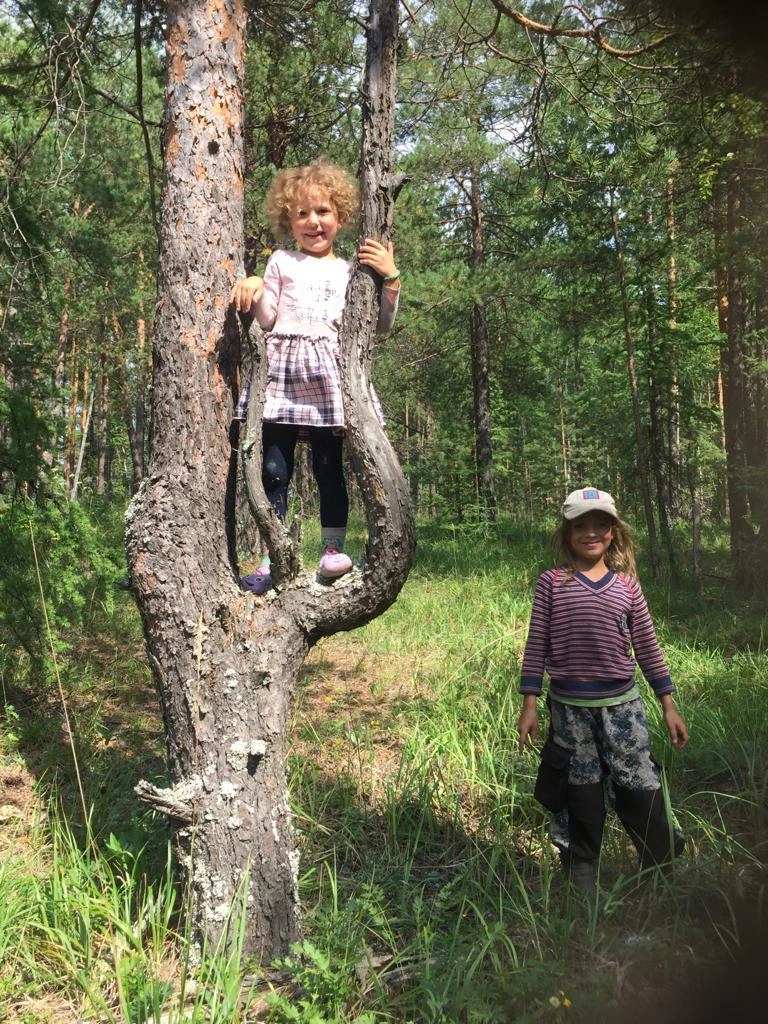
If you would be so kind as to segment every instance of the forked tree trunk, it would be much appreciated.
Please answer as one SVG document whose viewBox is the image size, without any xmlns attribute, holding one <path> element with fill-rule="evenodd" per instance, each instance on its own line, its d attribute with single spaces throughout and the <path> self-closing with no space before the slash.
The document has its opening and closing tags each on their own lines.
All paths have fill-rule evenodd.
<svg viewBox="0 0 768 1024">
<path fill-rule="evenodd" d="M 201 941 L 228 940 L 231 914 L 246 910 L 245 953 L 266 960 L 283 953 L 299 934 L 297 861 L 287 796 L 286 739 L 290 703 L 303 660 L 318 637 L 361 624 L 386 609 L 406 580 L 415 543 L 406 481 L 368 400 L 367 382 L 377 303 L 377 283 L 360 268 L 351 281 L 344 324 L 344 387 L 348 413 L 350 451 L 367 507 L 369 530 L 368 564 L 332 585 L 321 585 L 312 574 L 302 573 L 295 548 L 267 504 L 260 481 L 260 421 L 264 390 L 256 384 L 243 444 L 247 450 L 246 470 L 253 508 L 272 549 L 275 590 L 261 599 L 239 589 L 233 552 L 234 456 L 230 442 L 238 337 L 227 295 L 242 262 L 242 79 L 246 17 L 242 0 L 174 0 L 168 3 L 168 69 L 165 108 L 165 158 L 158 311 L 155 336 L 153 453 L 148 475 L 129 511 L 127 545 L 131 571 L 165 719 L 171 787 L 162 791 L 143 783 L 141 795 L 173 821 L 179 860 L 191 895 L 194 932 Z M 370 17 L 363 156 L 364 233 L 387 237 L 394 186 L 390 173 L 397 24 L 395 0 L 374 0 Z M 264 354 L 259 347 L 255 363 L 263 372 Z"/>
</svg>

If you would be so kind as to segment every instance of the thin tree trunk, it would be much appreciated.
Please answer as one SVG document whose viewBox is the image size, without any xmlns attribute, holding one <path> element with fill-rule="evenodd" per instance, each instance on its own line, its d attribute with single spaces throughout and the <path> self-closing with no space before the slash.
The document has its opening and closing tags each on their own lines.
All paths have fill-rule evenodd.
<svg viewBox="0 0 768 1024">
<path fill-rule="evenodd" d="M 52 430 L 51 439 L 51 448 L 42 453 L 42 460 L 50 470 L 56 465 L 63 450 L 63 432 L 65 428 L 64 413 L 64 395 L 66 359 L 70 343 L 70 304 L 73 289 L 71 277 L 67 276 L 63 288 L 64 306 L 60 319 L 56 362 L 53 381 L 54 397 L 51 413 Z"/>
<path fill-rule="evenodd" d="M 725 208 L 724 220 L 719 219 L 724 231 L 719 240 L 725 269 L 727 285 L 724 304 L 721 297 L 721 322 L 725 324 L 725 345 L 721 350 L 721 368 L 723 387 L 723 422 L 726 458 L 726 471 L 732 562 L 736 577 L 747 579 L 751 576 L 751 549 L 752 533 L 749 521 L 746 420 L 746 374 L 744 345 L 745 305 L 738 254 L 738 243 L 743 201 L 740 174 L 732 171 L 726 177 L 724 184 L 725 193 L 721 200 Z"/>
<path fill-rule="evenodd" d="M 764 579 L 768 569 L 768 351 L 765 344 L 764 335 L 768 319 L 768 296 L 762 290 L 757 310 L 759 319 L 756 325 L 756 335 L 758 342 L 755 359 L 759 380 L 758 395 L 755 416 L 757 429 L 756 434 L 756 487 L 759 491 L 759 501 L 755 502 L 755 515 L 761 552 L 760 571 Z"/>
<path fill-rule="evenodd" d="M 93 409 L 95 396 L 95 388 L 92 387 L 87 407 L 84 411 L 84 415 L 82 423 L 81 436 L 78 455 L 69 496 L 72 501 L 76 501 L 78 493 L 80 477 L 89 431 Z"/>
<path fill-rule="evenodd" d="M 613 236 L 616 254 L 623 313 L 627 369 L 637 450 L 638 473 L 648 533 L 651 567 L 654 578 L 658 576 L 659 568 L 658 549 L 653 511 L 646 445 L 641 413 L 635 358 L 635 352 L 623 251 L 613 191 L 610 193 L 610 212 Z"/>
<path fill-rule="evenodd" d="M 566 428 L 565 419 L 565 412 L 563 396 L 561 391 L 559 397 L 559 416 L 561 447 L 563 482 L 563 490 L 565 494 L 570 488 L 571 479 L 570 456 L 570 450 Z"/>
<path fill-rule="evenodd" d="M 766 370 L 766 351 L 763 339 L 764 324 L 762 295 L 749 303 L 744 328 L 744 342 L 746 361 L 745 399 L 747 484 L 749 499 L 751 545 L 753 549 L 750 571 L 753 580 L 764 580 L 768 565 L 768 377 Z"/>
<path fill-rule="evenodd" d="M 434 424 L 434 418 L 431 409 L 428 409 L 424 418 L 423 430 L 421 437 L 421 445 L 422 451 L 428 450 L 433 438 Z M 434 519 L 437 515 L 437 501 L 438 491 L 436 482 L 434 476 L 430 476 L 429 487 L 429 516 Z"/>
<path fill-rule="evenodd" d="M 485 307 L 481 302 L 474 302 L 471 315 L 471 355 L 474 410 L 475 448 L 477 481 L 483 517 L 493 523 L 496 519 L 496 511 L 491 424 L 489 339 Z M 472 213 L 473 267 L 476 271 L 482 270 L 485 260 L 485 250 L 482 195 L 477 164 L 471 167 L 470 200 Z"/>
<path fill-rule="evenodd" d="M 667 444 L 668 449 L 669 515 L 673 520 L 680 515 L 681 464 L 680 449 L 680 401 L 679 396 L 677 332 L 678 324 L 677 269 L 676 252 L 677 232 L 675 210 L 675 169 L 667 176 L 666 189 L 666 221 L 669 250 L 667 268 L 668 328 L 670 336 L 669 351 L 669 364 L 670 376 L 668 393 Z"/>
<path fill-rule="evenodd" d="M 572 432 L 571 441 L 571 450 L 576 450 L 576 455 L 572 462 L 571 468 L 572 478 L 578 481 L 584 481 L 586 477 L 586 471 L 583 454 L 585 447 L 583 440 L 581 427 L 577 416 Z M 575 317 L 572 326 L 573 354 L 573 392 L 577 394 L 581 393 L 583 386 L 582 355 L 581 346 L 581 327 L 577 317 Z M 574 286 L 573 307 L 576 310 L 578 297 L 577 290 Z"/>
<path fill-rule="evenodd" d="M 131 451 L 133 474 L 133 494 L 137 489 L 145 474 L 145 465 L 147 441 L 147 428 L 149 399 L 148 388 L 151 372 L 151 354 L 148 350 L 147 341 L 147 324 L 142 300 L 136 324 L 137 352 L 137 364 L 133 422 L 133 434 L 131 438 Z M 139 254 L 140 269 L 139 280 L 144 277 L 144 253 Z"/>
<path fill-rule="evenodd" d="M 69 378 L 70 385 L 69 394 L 69 405 L 64 440 L 63 466 L 64 484 L 66 492 L 70 493 L 74 476 L 77 454 L 77 411 L 80 400 L 79 391 L 79 351 L 78 338 L 74 334 L 71 345 L 71 362 Z"/>
<path fill-rule="evenodd" d="M 97 457 L 95 490 L 97 494 L 102 495 L 106 493 L 108 484 L 109 427 L 109 377 L 107 367 L 107 332 L 102 330 L 103 334 L 99 361 L 98 410 L 94 434 Z"/>
<path fill-rule="evenodd" d="M 691 545 L 691 565 L 692 575 L 697 587 L 701 588 L 702 578 L 701 551 L 702 517 L 701 482 L 701 471 L 699 465 L 694 463 L 689 466 L 688 475 L 690 493 L 692 538 Z"/>
<path fill-rule="evenodd" d="M 651 430 L 651 464 L 655 483 L 660 532 L 670 570 L 674 573 L 676 568 L 675 552 L 669 518 L 669 491 L 670 467 L 665 456 L 664 405 L 663 388 L 659 380 L 665 378 L 662 355 L 659 350 L 659 346 L 654 293 L 651 286 L 646 286 L 645 297 L 649 359 L 651 369 L 649 383 L 650 401 L 649 406 Z"/>
<path fill-rule="evenodd" d="M 112 319 L 112 332 L 117 344 L 117 354 L 115 362 L 121 412 L 128 440 L 132 467 L 131 493 L 135 495 L 144 476 L 144 407 L 142 382 L 144 357 L 144 342 L 143 337 L 145 328 L 143 318 L 137 322 L 137 337 L 138 341 L 137 358 L 138 371 L 135 390 L 137 395 L 132 396 L 127 374 L 122 327 L 116 314 L 113 310 Z"/>
</svg>

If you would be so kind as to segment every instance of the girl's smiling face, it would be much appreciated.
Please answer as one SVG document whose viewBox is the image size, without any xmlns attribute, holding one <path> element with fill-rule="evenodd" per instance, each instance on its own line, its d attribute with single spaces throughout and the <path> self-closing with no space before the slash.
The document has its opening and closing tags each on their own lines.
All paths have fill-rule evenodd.
<svg viewBox="0 0 768 1024">
<path fill-rule="evenodd" d="M 602 562 L 614 538 L 613 528 L 614 520 L 609 514 L 601 512 L 589 512 L 569 522 L 568 545 L 573 555 L 576 569 L 591 569 Z"/>
<path fill-rule="evenodd" d="M 292 236 L 303 253 L 318 258 L 334 258 L 333 247 L 336 235 L 341 227 L 336 207 L 329 193 L 321 188 L 309 188 L 301 195 L 299 203 L 292 213 L 290 223 Z"/>
</svg>

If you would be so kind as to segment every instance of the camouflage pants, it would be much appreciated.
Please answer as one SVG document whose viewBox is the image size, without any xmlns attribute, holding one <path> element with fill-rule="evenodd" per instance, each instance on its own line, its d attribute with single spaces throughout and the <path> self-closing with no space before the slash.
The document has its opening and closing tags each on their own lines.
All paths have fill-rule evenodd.
<svg viewBox="0 0 768 1024">
<path fill-rule="evenodd" d="M 550 702 L 551 731 L 554 743 L 571 751 L 567 782 L 574 785 L 584 785 L 599 782 L 608 774 L 614 783 L 631 789 L 652 790 L 660 787 L 659 772 L 651 757 L 649 733 L 643 704 L 640 697 L 622 704 L 605 707 L 585 707 L 569 705 L 554 701 Z"/>
<path fill-rule="evenodd" d="M 599 856 L 605 815 L 605 796 L 614 807 L 638 850 L 642 867 L 666 863 L 681 852 L 684 840 L 673 818 L 669 819 L 661 789 L 660 772 L 651 755 L 649 734 L 642 700 L 638 698 L 623 704 L 606 707 L 582 707 L 550 702 L 551 730 L 547 745 L 554 749 L 542 757 L 562 766 L 562 804 L 553 803 L 550 835 L 553 843 L 563 852 L 585 860 L 594 860 Z"/>
</svg>

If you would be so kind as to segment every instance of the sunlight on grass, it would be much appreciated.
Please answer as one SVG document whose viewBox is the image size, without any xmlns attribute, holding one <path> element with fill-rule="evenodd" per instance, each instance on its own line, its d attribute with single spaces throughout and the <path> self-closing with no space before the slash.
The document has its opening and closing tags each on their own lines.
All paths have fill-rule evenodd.
<svg viewBox="0 0 768 1024">
<path fill-rule="evenodd" d="M 396 1022 L 594 1021 L 626 985 L 662 985 L 692 961 L 706 963 L 739 944 L 743 903 L 763 899 L 767 842 L 768 664 L 762 616 L 705 595 L 646 587 L 692 736 L 688 750 L 671 751 L 657 703 L 647 700 L 653 743 L 688 843 L 672 884 L 662 878 L 638 879 L 633 850 L 615 819 L 609 817 L 600 871 L 600 910 L 583 905 L 566 886 L 547 836 L 546 816 L 531 797 L 538 753 L 517 754 L 518 677 L 534 579 L 546 562 L 546 535 L 508 525 L 495 532 L 424 528 L 414 570 L 395 606 L 361 630 L 321 641 L 300 679 L 291 734 L 290 786 L 300 849 L 304 939 L 269 975 L 239 961 L 243 917 L 233 908 L 231 949 L 195 951 L 185 930 L 186 903 L 172 876 L 164 823 L 138 808 L 131 788 L 137 776 L 162 776 L 161 731 L 146 664 L 137 655 L 140 627 L 129 602 L 93 616 L 94 645 L 73 645 L 63 672 L 78 707 L 77 728 L 90 820 L 79 817 L 60 735 L 51 735 L 48 717 L 6 704 L 0 739 L 0 763 L 34 766 L 44 814 L 24 816 L 0 863 L 0 1018 L 15 1024 L 60 1024 L 80 1019 L 115 1024 L 238 1024 L 258 1020 L 320 1024 Z"/>
</svg>

